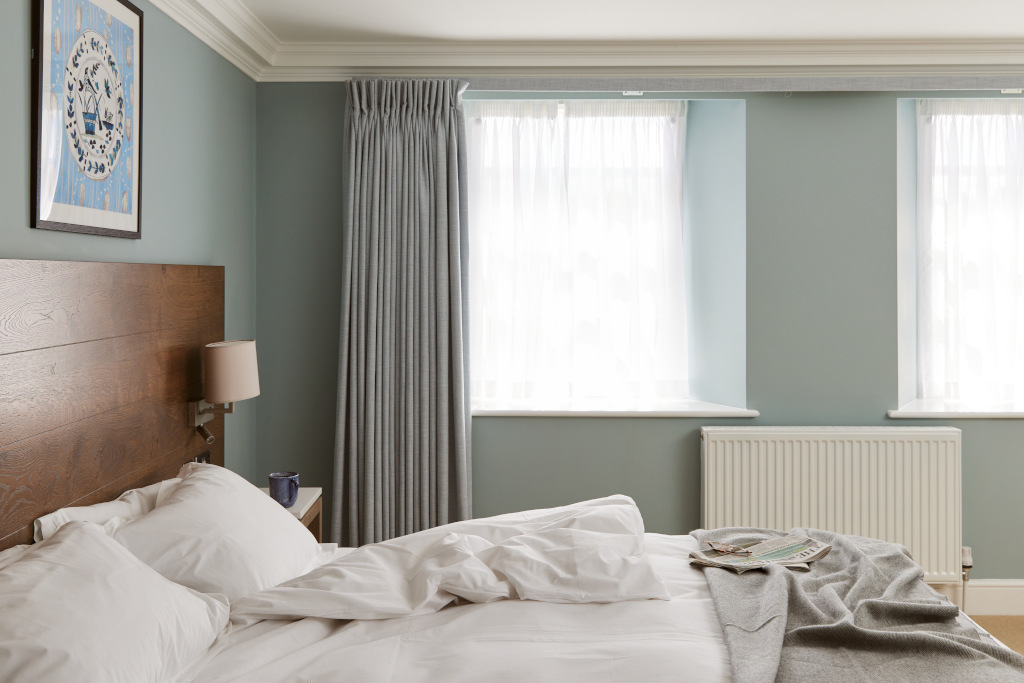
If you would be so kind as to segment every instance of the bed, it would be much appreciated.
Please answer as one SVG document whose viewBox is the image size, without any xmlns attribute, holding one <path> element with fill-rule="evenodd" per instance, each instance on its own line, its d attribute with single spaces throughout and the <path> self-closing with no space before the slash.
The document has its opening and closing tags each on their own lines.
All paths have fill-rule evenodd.
<svg viewBox="0 0 1024 683">
<path fill-rule="evenodd" d="M 294 517 L 253 486 L 223 466 L 222 417 L 212 425 L 218 440 L 212 450 L 187 424 L 184 404 L 200 395 L 198 348 L 223 337 L 223 268 L 27 261 L 0 262 L 0 681 L 546 681 L 807 680 L 807 669 L 793 669 L 788 653 L 810 658 L 826 680 L 937 680 L 1024 680 L 1024 659 L 1001 646 L 915 577 L 912 563 L 898 547 L 872 545 L 870 539 L 834 539 L 838 548 L 849 544 L 873 565 L 895 567 L 870 596 L 835 579 L 853 563 L 838 553 L 805 580 L 783 570 L 751 576 L 692 567 L 687 557 L 701 539 L 744 541 L 766 530 L 717 530 L 679 537 L 645 533 L 641 512 L 629 497 L 619 496 L 456 524 L 353 550 L 318 543 Z M 895 623 L 862 625 L 855 619 L 787 631 L 785 618 L 804 619 L 792 606 L 807 580 L 818 583 L 833 608 L 854 593 L 865 614 L 877 616 L 894 599 L 906 608 Z M 861 631 L 884 631 L 891 650 L 879 661 Z M 922 641 L 947 654 L 918 657 Z M 781 665 L 765 667 L 763 662 L 781 656 Z"/>
</svg>

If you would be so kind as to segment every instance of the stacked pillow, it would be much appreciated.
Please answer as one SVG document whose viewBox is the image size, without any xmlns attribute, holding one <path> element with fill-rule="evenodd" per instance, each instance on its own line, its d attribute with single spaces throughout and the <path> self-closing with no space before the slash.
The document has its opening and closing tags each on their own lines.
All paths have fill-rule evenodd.
<svg viewBox="0 0 1024 683">
<path fill-rule="evenodd" d="M 150 512 L 166 499 L 167 495 L 180 483 L 180 479 L 173 478 L 141 488 L 127 491 L 115 500 L 94 505 L 62 508 L 52 513 L 39 518 L 34 523 L 34 541 L 38 543 L 50 537 L 64 524 L 71 521 L 84 521 L 103 525 L 108 534 L 121 524 Z"/>
<path fill-rule="evenodd" d="M 0 679 L 8 683 L 36 683 L 77 681 L 134 682 L 171 680 L 199 662 L 228 623 L 228 602 L 221 596 L 204 595 L 166 580 L 104 533 L 99 525 L 75 521 L 66 524 L 47 540 L 31 547 L 0 571 Z"/>
<path fill-rule="evenodd" d="M 179 474 L 181 482 L 156 509 L 121 526 L 114 532 L 113 538 L 151 567 L 170 580 L 204 593 L 221 593 L 231 600 L 274 586 L 303 574 L 319 553 L 320 548 L 310 532 L 286 509 L 237 474 L 216 465 L 188 463 Z"/>
<path fill-rule="evenodd" d="M 310 532 L 286 509 L 237 474 L 217 465 L 188 463 L 179 473 L 179 478 L 132 491 L 109 503 L 60 510 L 35 521 L 36 545 L 16 547 L 0 553 L 0 681 L 165 681 L 197 667 L 228 621 L 228 602 L 300 576 L 315 564 L 321 549 Z"/>
</svg>

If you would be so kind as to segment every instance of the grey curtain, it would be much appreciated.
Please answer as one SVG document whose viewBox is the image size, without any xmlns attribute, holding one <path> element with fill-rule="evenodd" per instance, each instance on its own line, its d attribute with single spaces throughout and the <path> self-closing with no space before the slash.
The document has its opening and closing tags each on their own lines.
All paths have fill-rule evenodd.
<svg viewBox="0 0 1024 683">
<path fill-rule="evenodd" d="M 467 84 L 458 80 L 352 80 L 349 85 L 350 110 L 347 117 L 349 158 L 345 181 L 344 262 L 333 517 L 334 541 L 350 546 L 379 541 L 468 517 L 471 509 L 467 331 L 464 281 L 466 272 L 465 137 L 462 96 Z"/>
</svg>

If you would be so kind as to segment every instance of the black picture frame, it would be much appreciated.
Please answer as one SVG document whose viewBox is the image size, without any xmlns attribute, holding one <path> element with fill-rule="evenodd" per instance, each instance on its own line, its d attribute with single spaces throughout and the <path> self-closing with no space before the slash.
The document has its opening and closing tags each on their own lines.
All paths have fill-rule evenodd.
<svg viewBox="0 0 1024 683">
<path fill-rule="evenodd" d="M 127 0 L 33 0 L 33 79 L 32 116 L 33 136 L 31 208 L 32 228 L 136 239 L 141 238 L 143 44 L 143 12 Z"/>
</svg>

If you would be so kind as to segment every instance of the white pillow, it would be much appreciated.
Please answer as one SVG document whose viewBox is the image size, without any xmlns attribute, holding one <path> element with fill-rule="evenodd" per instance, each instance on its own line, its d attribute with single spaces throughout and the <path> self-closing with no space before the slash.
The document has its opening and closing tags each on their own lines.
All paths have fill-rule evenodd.
<svg viewBox="0 0 1024 683">
<path fill-rule="evenodd" d="M 0 678 L 4 683 L 86 681 L 139 683 L 171 680 L 201 660 L 228 622 L 228 607 L 223 601 L 169 582 L 129 553 L 94 524 L 71 521 L 48 540 L 33 546 L 13 563 L 0 570 Z"/>
<path fill-rule="evenodd" d="M 181 479 L 173 478 L 144 487 L 126 491 L 115 500 L 94 505 L 62 508 L 54 512 L 36 519 L 34 523 L 34 541 L 38 543 L 50 537 L 64 524 L 70 521 L 84 521 L 104 525 L 108 534 L 118 527 L 121 520 L 134 518 L 150 512 L 177 486 Z"/>
<path fill-rule="evenodd" d="M 287 510 L 240 476 L 220 466 L 188 463 L 180 471 L 181 482 L 162 504 L 148 514 L 126 523 L 113 533 L 113 537 L 150 566 L 172 581 L 205 593 L 220 593 L 232 600 L 302 575 L 321 550 L 311 533 Z"/>
</svg>

